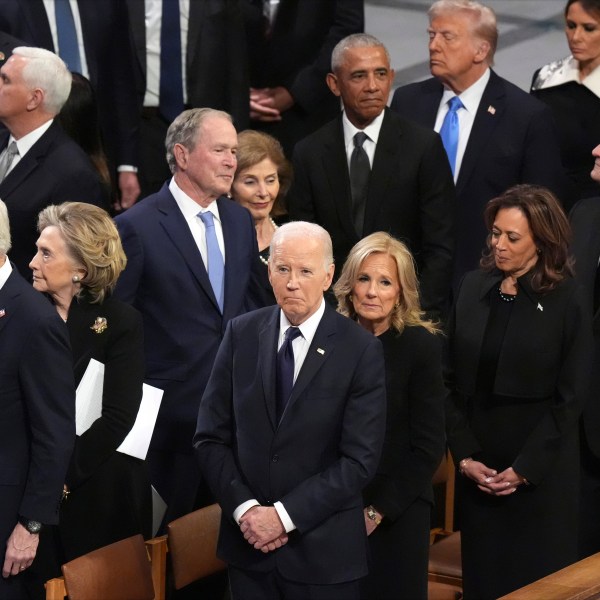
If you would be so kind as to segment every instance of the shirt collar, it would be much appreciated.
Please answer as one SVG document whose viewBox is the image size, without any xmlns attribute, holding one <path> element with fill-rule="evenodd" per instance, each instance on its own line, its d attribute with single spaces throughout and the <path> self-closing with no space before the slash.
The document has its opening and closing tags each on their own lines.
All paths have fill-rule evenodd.
<svg viewBox="0 0 600 600">
<path fill-rule="evenodd" d="M 16 143 L 20 158 L 22 158 L 43 135 L 48 130 L 52 124 L 54 119 L 51 119 L 40 126 L 17 140 L 11 134 L 8 141 L 8 145 L 14 140 Z"/>
<path fill-rule="evenodd" d="M 480 78 L 468 88 L 458 95 L 465 109 L 470 113 L 474 115 L 477 111 L 482 97 L 490 78 L 490 69 L 488 68 Z M 450 99 L 456 95 L 451 89 L 445 87 L 442 99 L 442 104 L 446 104 Z"/>
<path fill-rule="evenodd" d="M 598 67 L 582 81 L 580 82 L 579 63 L 573 56 L 569 56 L 548 64 L 541 68 L 532 86 L 532 90 L 545 89 L 555 87 L 571 82 L 579 83 L 587 88 L 598 97 L 600 97 L 600 67 Z"/>
<path fill-rule="evenodd" d="M 211 202 L 207 208 L 202 207 L 185 193 L 177 184 L 173 176 L 169 184 L 169 190 L 173 196 L 183 215 L 186 220 L 192 220 L 196 218 L 200 212 L 204 212 L 208 211 L 212 213 L 215 218 L 220 222 L 220 218 L 217 201 Z"/>
<path fill-rule="evenodd" d="M 323 316 L 325 309 L 325 301 L 323 298 L 320 305 L 316 312 L 298 326 L 303 337 L 309 345 L 312 342 L 318 326 Z M 292 326 L 282 309 L 280 312 L 280 324 L 279 322 L 280 340 L 288 328 Z"/>
<path fill-rule="evenodd" d="M 344 110 L 342 118 L 345 143 L 346 147 L 354 137 L 357 132 L 362 131 L 368 136 L 371 141 L 377 144 L 384 116 L 384 110 L 367 126 L 362 130 L 355 127 L 348 119 Z"/>
<path fill-rule="evenodd" d="M 0 268 L 0 290 L 4 286 L 12 271 L 12 267 L 9 259 L 5 256 L 5 262 Z"/>
</svg>

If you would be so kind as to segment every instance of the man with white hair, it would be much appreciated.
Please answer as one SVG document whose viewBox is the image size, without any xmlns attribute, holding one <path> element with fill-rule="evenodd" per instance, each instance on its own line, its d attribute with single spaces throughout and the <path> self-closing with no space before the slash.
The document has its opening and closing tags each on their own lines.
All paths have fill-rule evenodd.
<svg viewBox="0 0 600 600">
<path fill-rule="evenodd" d="M 71 86 L 71 75 L 63 61 L 55 53 L 39 48 L 17 47 L 0 70 L 0 120 L 9 131 L 0 134 L 0 196 L 7 206 L 15 239 L 10 258 L 25 277 L 31 276 L 27 265 L 35 252 L 35 242 L 37 238 L 36 223 L 38 212 L 50 204 L 57 204 L 67 201 L 80 201 L 106 207 L 105 193 L 99 177 L 87 155 L 54 121 L 68 97 Z"/>
<path fill-rule="evenodd" d="M 40 533 L 44 525 L 57 524 L 62 491 L 75 437 L 75 391 L 71 353 L 67 330 L 54 308 L 43 295 L 33 289 L 13 267 L 7 257 L 11 242 L 7 206 L 0 200 L 0 354 L 2 361 L 0 372 L 0 480 L 0 539 L 2 574 L 0 581 L 0 600 L 16 600 L 25 597 L 21 575 L 32 563 L 35 557 Z"/>
<path fill-rule="evenodd" d="M 323 300 L 334 274 L 331 236 L 319 225 L 300 221 L 281 225 L 272 238 L 268 269 L 278 306 L 264 308 L 236 318 L 229 323 L 199 409 L 194 445 L 202 471 L 223 510 L 217 554 L 228 563 L 232 599 L 287 598 L 358 599 L 358 580 L 367 573 L 366 539 L 361 490 L 375 473 L 382 445 L 385 426 L 385 379 L 382 349 L 378 340 L 349 319 L 338 314 Z"/>
<path fill-rule="evenodd" d="M 397 88 L 390 107 L 403 116 L 440 133 L 449 158 L 456 185 L 457 206 L 454 284 L 458 283 L 465 272 L 477 268 L 487 233 L 482 216 L 484 205 L 490 200 L 515 184 L 528 183 L 547 186 L 564 202 L 565 177 L 551 112 L 546 106 L 498 75 L 491 69 L 498 38 L 495 13 L 490 8 L 472 0 L 439 0 L 430 7 L 428 28 L 430 67 L 433 78 Z"/>
</svg>

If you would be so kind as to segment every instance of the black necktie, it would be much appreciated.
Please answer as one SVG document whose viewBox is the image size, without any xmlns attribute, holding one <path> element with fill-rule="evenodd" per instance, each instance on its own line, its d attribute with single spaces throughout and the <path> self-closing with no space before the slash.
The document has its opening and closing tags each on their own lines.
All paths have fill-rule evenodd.
<svg viewBox="0 0 600 600">
<path fill-rule="evenodd" d="M 370 162 L 363 145 L 368 136 L 364 132 L 360 131 L 354 135 L 354 149 L 351 156 L 350 165 L 350 174 L 352 201 L 352 214 L 354 226 L 359 237 L 362 237 L 363 233 L 366 202 L 368 193 L 370 173 Z"/>
<path fill-rule="evenodd" d="M 162 0 L 162 7 L 161 31 L 159 105 L 160 112 L 165 119 L 170 122 L 184 110 L 183 93 L 181 51 L 181 36 L 179 0 Z"/>
<path fill-rule="evenodd" d="M 292 343 L 295 338 L 302 335 L 298 327 L 289 327 L 285 333 L 285 338 L 283 343 L 277 354 L 276 392 L 277 394 L 276 398 L 277 420 L 279 422 L 284 412 L 293 387 L 294 369 L 295 366 L 293 348 Z"/>
</svg>

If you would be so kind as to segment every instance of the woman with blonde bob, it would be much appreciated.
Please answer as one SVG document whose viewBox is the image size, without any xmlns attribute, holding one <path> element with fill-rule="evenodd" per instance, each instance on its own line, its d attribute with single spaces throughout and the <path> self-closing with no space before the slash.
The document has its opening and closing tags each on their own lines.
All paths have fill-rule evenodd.
<svg viewBox="0 0 600 600">
<path fill-rule="evenodd" d="M 150 486 L 144 462 L 117 450 L 133 426 L 141 401 L 144 372 L 142 318 L 134 308 L 110 296 L 127 262 L 116 227 L 107 212 L 95 206 L 77 202 L 47 206 L 38 216 L 37 252 L 30 263 L 35 289 L 48 295 L 67 326 L 72 347 L 75 383 L 79 384 L 91 361 L 96 360 L 104 365 L 101 415 L 77 439 L 64 486 L 65 491 L 60 513 L 60 526 L 42 536 L 41 544 L 47 545 L 43 555 L 49 559 L 45 568 L 50 569 L 97 548 L 138 533 L 149 537 L 151 524 L 151 503 Z"/>
<path fill-rule="evenodd" d="M 383 231 L 366 236 L 351 249 L 340 277 L 334 288 L 339 312 L 353 319 L 380 339 L 383 345 L 386 369 L 387 411 L 387 426 L 383 450 L 376 476 L 363 492 L 365 524 L 371 551 L 370 575 L 364 580 L 362 597 L 382 599 L 402 597 L 425 600 L 427 596 L 427 574 L 430 516 L 433 499 L 431 480 L 445 449 L 444 422 L 444 406 L 445 390 L 442 378 L 441 343 L 436 326 L 425 318 L 420 306 L 417 280 L 413 258 L 405 245 Z"/>
</svg>

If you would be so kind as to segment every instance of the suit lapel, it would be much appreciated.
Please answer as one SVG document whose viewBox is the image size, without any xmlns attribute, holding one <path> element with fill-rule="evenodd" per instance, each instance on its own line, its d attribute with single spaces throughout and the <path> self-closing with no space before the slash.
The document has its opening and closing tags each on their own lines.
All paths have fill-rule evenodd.
<svg viewBox="0 0 600 600">
<path fill-rule="evenodd" d="M 286 414 L 306 389 L 318 372 L 333 353 L 335 348 L 335 337 L 336 329 L 335 324 L 336 314 L 333 308 L 326 305 L 325 312 L 318 327 L 303 364 L 293 388 L 287 407 L 282 419 L 285 419 Z"/>
<path fill-rule="evenodd" d="M 365 219 L 363 231 L 365 235 L 373 231 L 373 225 L 383 199 L 391 197 L 387 192 L 388 184 L 392 175 L 390 165 L 396 164 L 395 157 L 401 144 L 402 132 L 400 127 L 394 127 L 390 110 L 386 108 L 382 125 L 376 147 L 369 183 L 368 201 L 366 206 Z"/>
<path fill-rule="evenodd" d="M 417 116 L 414 120 L 430 129 L 434 129 L 441 100 L 443 93 L 443 85 L 436 79 L 433 78 L 426 81 L 423 85 L 423 94 L 419 96 L 419 101 L 416 108 L 417 112 Z"/>
<path fill-rule="evenodd" d="M 27 26 L 31 33 L 31 40 L 35 40 L 35 45 L 49 50 L 53 52 L 56 52 L 45 7 L 42 0 L 27 0 L 19 3 L 24 15 Z"/>
<path fill-rule="evenodd" d="M 457 196 L 461 194 L 477 164 L 496 127 L 501 120 L 506 105 L 505 98 L 505 92 L 499 77 L 491 70 L 490 78 L 482 96 L 469 137 L 457 182 Z"/>
<path fill-rule="evenodd" d="M 331 136 L 327 136 L 324 146 L 324 153 L 321 158 L 323 171 L 328 181 L 332 199 L 341 225 L 349 239 L 358 241 L 358 237 L 353 224 L 351 213 L 351 195 L 349 173 L 343 130 L 341 114 L 331 125 L 333 129 Z"/>
<path fill-rule="evenodd" d="M 19 308 L 19 303 L 18 299 L 20 295 L 20 291 L 18 287 L 18 282 L 17 277 L 20 277 L 16 271 L 16 269 L 13 264 L 13 271 L 5 283 L 0 290 L 0 334 L 13 315 Z"/>
<path fill-rule="evenodd" d="M 157 206 L 158 210 L 163 214 L 160 220 L 161 225 L 172 242 L 181 255 L 184 261 L 208 297 L 214 305 L 216 310 L 220 312 L 209 278 L 200 253 L 188 226 L 175 200 L 168 189 L 168 184 L 161 189 L 161 200 Z"/>
<path fill-rule="evenodd" d="M 145 14 L 145 4 L 144 0 L 127 0 L 127 4 L 131 26 L 132 37 L 134 42 L 137 66 L 146 77 L 146 37 Z M 198 2 L 192 2 L 193 7 Z M 189 8 L 191 12 L 192 7 Z M 189 23 L 191 27 L 192 22 Z"/>
<path fill-rule="evenodd" d="M 279 322 L 280 310 L 277 305 L 269 314 L 260 330 L 258 344 L 259 368 L 261 375 L 263 386 L 263 391 L 266 408 L 273 430 L 277 429 L 276 406 L 276 361 L 277 345 L 279 330 Z"/>
</svg>

